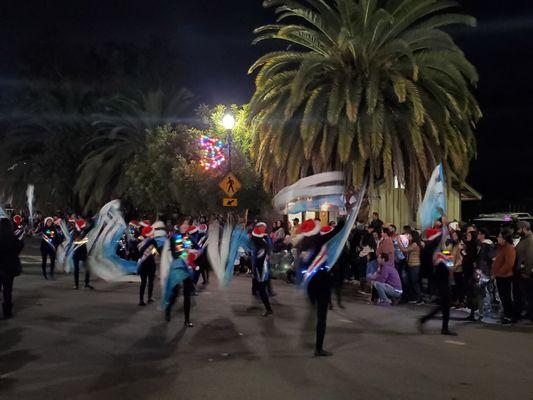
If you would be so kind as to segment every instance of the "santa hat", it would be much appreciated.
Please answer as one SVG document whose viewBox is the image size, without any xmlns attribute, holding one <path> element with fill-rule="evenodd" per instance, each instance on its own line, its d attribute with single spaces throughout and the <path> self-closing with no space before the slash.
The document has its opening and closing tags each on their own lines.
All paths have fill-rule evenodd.
<svg viewBox="0 0 533 400">
<path fill-rule="evenodd" d="M 208 230 L 208 226 L 205 224 L 200 224 L 198 227 L 199 232 L 204 233 Z"/>
<path fill-rule="evenodd" d="M 75 221 L 76 229 L 79 231 L 83 230 L 86 226 L 86 221 L 82 219 L 79 219 Z"/>
<path fill-rule="evenodd" d="M 308 219 L 301 224 L 299 230 L 300 232 L 303 236 L 308 237 L 313 236 L 319 233 L 321 229 L 320 224 L 316 221 L 312 219 Z"/>
<path fill-rule="evenodd" d="M 13 216 L 13 220 L 16 225 L 20 225 L 22 221 L 22 217 L 21 216 L 17 214 L 18 215 Z"/>
<path fill-rule="evenodd" d="M 256 227 L 263 226 L 266 228 L 267 226 L 268 225 L 264 222 L 258 222 L 256 225 Z"/>
<path fill-rule="evenodd" d="M 144 226 L 141 231 L 141 235 L 146 238 L 153 234 L 153 228 L 150 226 Z"/>
<path fill-rule="evenodd" d="M 436 228 L 428 228 L 425 233 L 426 239 L 430 241 L 435 239 L 441 234 L 441 230 Z"/>
<path fill-rule="evenodd" d="M 333 229 L 333 227 L 331 226 L 325 226 L 320 229 L 320 235 L 324 235 L 330 233 Z"/>
<path fill-rule="evenodd" d="M 139 222 L 140 226 L 147 227 L 151 225 L 151 221 L 149 220 L 144 220 L 140 222 L 140 224 Z"/>
<path fill-rule="evenodd" d="M 44 224 L 47 224 L 48 221 L 54 222 L 54 219 L 51 217 L 46 217 L 44 220 Z"/>
<path fill-rule="evenodd" d="M 187 233 L 189 234 L 193 234 L 199 231 L 198 227 L 196 225 L 192 225 L 187 229 Z"/>
<path fill-rule="evenodd" d="M 267 235 L 266 231 L 266 227 L 258 224 L 253 230 L 251 234 L 255 237 L 261 238 L 266 236 Z"/>
</svg>

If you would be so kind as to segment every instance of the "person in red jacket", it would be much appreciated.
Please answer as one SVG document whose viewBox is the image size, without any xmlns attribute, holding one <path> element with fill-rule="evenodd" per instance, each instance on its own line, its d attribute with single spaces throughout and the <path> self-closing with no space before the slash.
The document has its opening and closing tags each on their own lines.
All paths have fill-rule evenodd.
<svg viewBox="0 0 533 400">
<path fill-rule="evenodd" d="M 385 253 L 388 255 L 388 259 L 394 266 L 395 258 L 394 245 L 392 237 L 394 233 L 388 228 L 383 228 L 381 235 L 381 239 L 378 244 L 376 254 L 380 254 Z"/>
<path fill-rule="evenodd" d="M 516 251 L 513 242 L 513 232 L 508 229 L 503 229 L 497 238 L 498 245 L 494 262 L 492 268 L 492 276 L 496 279 L 497 287 L 504 313 L 502 320 L 503 325 L 512 323 L 513 311 L 512 288 L 513 274 L 516 258 Z"/>
</svg>

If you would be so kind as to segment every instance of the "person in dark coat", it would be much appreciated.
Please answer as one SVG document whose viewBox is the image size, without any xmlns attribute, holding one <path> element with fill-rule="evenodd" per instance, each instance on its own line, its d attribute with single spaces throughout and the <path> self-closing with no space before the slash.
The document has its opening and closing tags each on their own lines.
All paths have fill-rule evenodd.
<svg viewBox="0 0 533 400">
<path fill-rule="evenodd" d="M 141 281 L 139 297 L 139 306 L 145 306 L 144 295 L 147 284 L 148 284 L 148 303 L 152 303 L 154 301 L 152 297 L 153 295 L 153 289 L 156 270 L 155 253 L 159 253 L 158 245 L 153 236 L 153 229 L 151 226 L 147 226 L 142 229 L 142 235 L 144 239 L 138 246 L 139 252 L 141 256 L 138 261 L 138 274 L 140 275 Z"/>
<path fill-rule="evenodd" d="M 251 240 L 253 245 L 252 256 L 253 287 L 255 284 L 255 289 L 265 308 L 265 312 L 261 316 L 266 317 L 273 313 L 267 292 L 267 288 L 269 277 L 268 259 L 271 251 L 271 246 L 264 224 L 259 223 L 252 232 L 252 236 Z M 254 286 L 251 290 L 254 291 Z"/>
<path fill-rule="evenodd" d="M 46 270 L 47 260 L 49 257 L 50 261 L 50 278 L 54 280 L 54 273 L 57 247 L 58 247 L 62 240 L 60 234 L 51 217 L 47 217 L 44 221 L 43 225 L 39 228 L 38 232 L 41 233 L 41 239 L 40 250 L 42 258 L 42 273 L 44 278 L 48 281 L 48 275 Z"/>
<path fill-rule="evenodd" d="M 441 335 L 455 336 L 458 334 L 449 330 L 450 308 L 450 289 L 449 284 L 450 270 L 453 266 L 453 263 L 443 249 L 449 232 L 446 228 L 440 229 L 434 228 L 426 230 L 426 244 L 422 253 L 422 263 L 432 266 L 434 270 L 434 280 L 439 298 L 439 303 L 427 314 L 418 320 L 418 328 L 422 334 L 424 324 L 431 319 L 438 313 L 442 312 L 442 324 Z M 443 223 L 446 227 L 445 218 L 443 215 Z"/>
<path fill-rule="evenodd" d="M 91 290 L 95 288 L 90 285 L 90 272 L 87 265 L 87 261 L 88 255 L 86 243 L 87 243 L 87 233 L 88 233 L 86 221 L 82 219 L 75 220 L 75 227 L 72 233 L 73 237 L 73 256 L 75 289 L 79 290 L 79 279 L 80 263 L 83 263 L 83 267 L 85 268 L 85 272 L 84 287 Z"/>
<path fill-rule="evenodd" d="M 330 272 L 324 262 L 320 260 L 324 257 L 328 258 L 326 253 L 320 254 L 324 246 L 331 238 L 335 236 L 344 225 L 344 221 L 342 221 L 334 228 L 328 227 L 321 232 L 320 222 L 313 220 L 307 220 L 301 226 L 301 232 L 304 237 L 299 244 L 299 255 L 300 259 L 299 268 L 297 275 L 298 280 L 306 279 L 308 283 L 307 286 L 307 294 L 312 304 L 316 307 L 317 315 L 315 354 L 316 357 L 330 356 L 333 354 L 323 348 L 327 321 L 327 314 L 331 298 L 332 281 Z"/>
<path fill-rule="evenodd" d="M 8 218 L 0 218 L 0 288 L 2 289 L 3 299 L 2 309 L 4 318 L 7 319 L 13 317 L 12 310 L 13 306 L 12 293 L 14 278 L 21 273 L 21 265 L 19 255 L 24 246 L 24 242 L 16 237 L 11 222 Z"/>
</svg>

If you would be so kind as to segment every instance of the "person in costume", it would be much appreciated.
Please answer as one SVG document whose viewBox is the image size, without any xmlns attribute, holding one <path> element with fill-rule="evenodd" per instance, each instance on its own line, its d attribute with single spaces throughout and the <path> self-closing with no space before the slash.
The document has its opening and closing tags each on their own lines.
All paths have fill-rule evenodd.
<svg viewBox="0 0 533 400">
<path fill-rule="evenodd" d="M 156 270 L 155 254 L 159 252 L 158 245 L 154 238 L 154 232 L 152 226 L 144 226 L 141 232 L 143 239 L 138 246 L 140 257 L 137 264 L 138 266 L 138 271 L 137 271 L 141 278 L 140 293 L 139 306 L 145 306 L 144 297 L 147 283 L 148 285 L 148 303 L 153 302 L 153 289 Z"/>
<path fill-rule="evenodd" d="M 316 306 L 317 316 L 315 352 L 315 356 L 332 356 L 331 352 L 325 350 L 323 347 L 326 330 L 327 316 L 329 306 L 331 299 L 331 292 L 332 284 L 331 275 L 326 264 L 327 258 L 327 254 L 325 251 L 325 245 L 342 227 L 344 223 L 340 223 L 334 228 L 325 228 L 321 233 L 321 227 L 319 221 L 310 219 L 303 222 L 300 226 L 300 234 L 303 236 L 298 246 L 300 259 L 299 268 L 297 275 L 297 280 L 307 284 L 307 293 L 312 304 Z"/>
<path fill-rule="evenodd" d="M 25 228 L 23 224 L 23 218 L 19 215 L 18 214 L 13 216 L 13 220 L 14 232 L 15 236 L 20 240 L 23 240 L 25 235 Z"/>
<path fill-rule="evenodd" d="M 449 285 L 450 273 L 450 269 L 453 268 L 453 260 L 448 251 L 444 250 L 449 235 L 446 226 L 445 218 L 443 215 L 441 229 L 431 228 L 426 231 L 426 244 L 422 253 L 422 262 L 433 266 L 434 279 L 437 289 L 439 300 L 439 304 L 435 307 L 426 315 L 419 319 L 418 323 L 420 332 L 423 332 L 423 327 L 425 323 L 431 319 L 438 313 L 442 312 L 442 325 L 441 334 L 444 335 L 456 336 L 458 334 L 449 330 L 450 306 L 450 289 Z"/>
<path fill-rule="evenodd" d="M 208 237 L 207 233 L 208 227 L 204 222 L 198 226 L 199 233 L 198 242 L 198 249 L 199 253 L 196 262 L 200 269 L 200 274 L 202 278 L 202 285 L 207 286 L 209 283 L 209 263 L 207 255 L 207 243 Z"/>
<path fill-rule="evenodd" d="M 261 315 L 265 317 L 273 313 L 270 303 L 267 291 L 267 286 L 269 278 L 269 274 L 268 259 L 271 251 L 271 247 L 266 230 L 266 224 L 258 223 L 252 232 L 252 236 L 251 241 L 253 245 L 252 254 L 252 277 L 253 275 L 252 291 L 253 293 L 255 287 L 256 291 L 265 307 L 265 312 Z"/>
<path fill-rule="evenodd" d="M 184 298 L 183 305 L 185 321 L 184 322 L 185 327 L 190 328 L 194 326 L 190 319 L 191 297 L 195 289 L 194 282 L 194 272 L 191 266 L 196 254 L 190 251 L 192 244 L 187 237 L 179 233 L 174 233 L 169 240 L 171 256 L 169 260 L 168 274 L 163 284 L 163 307 L 165 311 L 165 320 L 170 323 L 171 317 L 171 310 L 177 299 L 182 288 Z M 164 262 L 163 259 L 164 253 L 162 256 L 162 270 Z M 163 276 L 164 272 L 162 272 L 162 280 Z"/>
<path fill-rule="evenodd" d="M 4 216 L 0 216 L 0 223 L 0 288 L 2 292 L 3 299 L 2 308 L 4 318 L 7 319 L 13 317 L 12 310 L 13 306 L 12 293 L 14 278 L 21 273 L 21 265 L 19 255 L 24 246 L 24 241 L 14 234 L 14 228 L 10 220 Z"/>
<path fill-rule="evenodd" d="M 62 241 L 60 233 L 55 224 L 53 218 L 47 217 L 37 232 L 41 234 L 40 250 L 42 259 L 42 273 L 44 278 L 48 281 L 47 266 L 47 259 L 50 259 L 50 278 L 54 280 L 54 273 L 57 247 Z"/>
<path fill-rule="evenodd" d="M 87 233 L 88 233 L 86 221 L 82 219 L 75 220 L 75 228 L 72 234 L 73 243 L 72 244 L 72 256 L 74 267 L 74 280 L 75 284 L 74 289 L 79 290 L 79 277 L 80 263 L 82 262 L 85 269 L 85 288 L 94 289 L 94 287 L 90 285 L 90 272 L 87 265 L 87 258 L 88 254 L 87 249 Z"/>
<path fill-rule="evenodd" d="M 194 284 L 197 285 L 201 275 L 202 277 L 202 283 L 204 286 L 208 284 L 209 279 L 208 270 L 208 263 L 206 251 L 207 241 L 207 224 L 202 224 L 198 226 L 194 225 L 189 226 L 187 233 L 188 239 L 190 240 L 192 247 L 198 253 L 194 263 Z"/>
</svg>

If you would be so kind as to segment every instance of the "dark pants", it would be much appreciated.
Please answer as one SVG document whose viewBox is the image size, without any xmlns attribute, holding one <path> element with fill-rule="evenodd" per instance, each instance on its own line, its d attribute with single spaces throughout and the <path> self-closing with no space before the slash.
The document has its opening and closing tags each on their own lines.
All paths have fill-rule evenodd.
<svg viewBox="0 0 533 400">
<path fill-rule="evenodd" d="M 502 305 L 504 312 L 504 316 L 509 319 L 513 319 L 513 312 L 512 287 L 513 277 L 507 277 L 503 278 L 497 277 L 496 280 L 499 295 Z"/>
<path fill-rule="evenodd" d="M 407 272 L 406 270 L 408 267 L 406 258 L 402 260 L 397 261 L 395 266 L 400 278 L 401 282 L 402 288 L 404 288 L 408 287 L 408 283 L 405 281 Z M 408 291 L 404 290 L 402 293 L 400 300 L 401 303 L 405 303 L 409 300 L 408 297 Z M 405 270 L 405 275 L 404 273 Z"/>
<path fill-rule="evenodd" d="M 452 300 L 454 303 L 464 303 L 465 299 L 465 280 L 463 272 L 454 272 L 453 274 L 455 286 L 454 287 L 453 293 Z"/>
<path fill-rule="evenodd" d="M 76 288 L 80 287 L 79 286 L 79 278 L 80 262 L 83 262 L 83 265 L 85 269 L 85 287 L 89 286 L 90 280 L 90 272 L 86 265 L 86 260 L 81 260 L 74 257 L 73 259 L 74 267 L 74 279 Z"/>
<path fill-rule="evenodd" d="M 421 296 L 420 271 L 420 266 L 406 266 L 407 283 L 408 291 L 410 296 L 412 300 L 421 301 L 422 297 Z"/>
<path fill-rule="evenodd" d="M 140 302 L 144 302 L 144 295 L 147 283 L 148 283 L 148 300 L 152 300 L 154 281 L 156 269 L 154 264 L 153 266 L 149 266 L 140 268 L 139 274 L 141 279 L 140 292 Z"/>
<path fill-rule="evenodd" d="M 50 276 L 52 277 L 54 276 L 55 262 L 56 256 L 55 251 L 54 251 L 50 248 L 51 249 L 41 247 L 42 265 L 42 273 L 45 278 L 47 278 L 46 266 L 47 264 L 47 259 L 49 256 L 50 262 Z"/>
<path fill-rule="evenodd" d="M 308 293 L 312 303 L 316 305 L 317 313 L 316 338 L 315 350 L 318 352 L 322 350 L 326 331 L 327 316 L 331 295 L 331 281 L 328 273 L 324 271 L 320 271 L 310 280 L 308 287 Z"/>
<path fill-rule="evenodd" d="M 255 294 L 259 295 L 260 298 L 267 311 L 272 311 L 267 290 L 268 285 L 268 281 L 262 282 L 256 281 L 256 279 L 252 286 L 256 286 L 251 290 L 256 293 Z"/>
<path fill-rule="evenodd" d="M 533 320 L 533 274 L 528 277 L 522 276 L 520 278 L 520 287 L 522 298 L 524 301 L 524 306 L 526 310 L 527 314 L 526 313 L 527 318 Z"/>
<path fill-rule="evenodd" d="M 12 309 L 13 305 L 12 300 L 12 292 L 14 279 L 14 275 L 8 274 L 0 273 L 0 288 L 2 289 L 3 301 L 2 307 L 3 311 L 3 317 L 7 317 L 12 315 Z"/>
<path fill-rule="evenodd" d="M 421 322 L 424 323 L 434 317 L 437 313 L 442 312 L 442 331 L 446 331 L 448 330 L 450 314 L 450 291 L 449 284 L 447 280 L 440 279 L 435 281 L 439 298 L 439 302 L 437 306 L 432 309 L 427 315 L 421 318 Z"/>
<path fill-rule="evenodd" d="M 184 302 L 183 302 L 185 322 L 187 323 L 190 322 L 191 296 L 195 289 L 194 281 L 190 278 L 188 278 L 183 281 L 183 290 Z M 180 289 L 181 285 L 175 286 L 169 299 L 169 302 L 165 310 L 168 320 L 170 320 L 170 315 L 171 309 L 175 303 L 176 300 L 179 296 Z"/>
<path fill-rule="evenodd" d="M 525 308 L 527 303 L 525 298 L 523 298 L 520 284 L 521 278 L 519 274 L 513 275 L 512 287 L 513 311 L 513 316 L 516 320 L 520 320 L 522 312 Z"/>
</svg>

